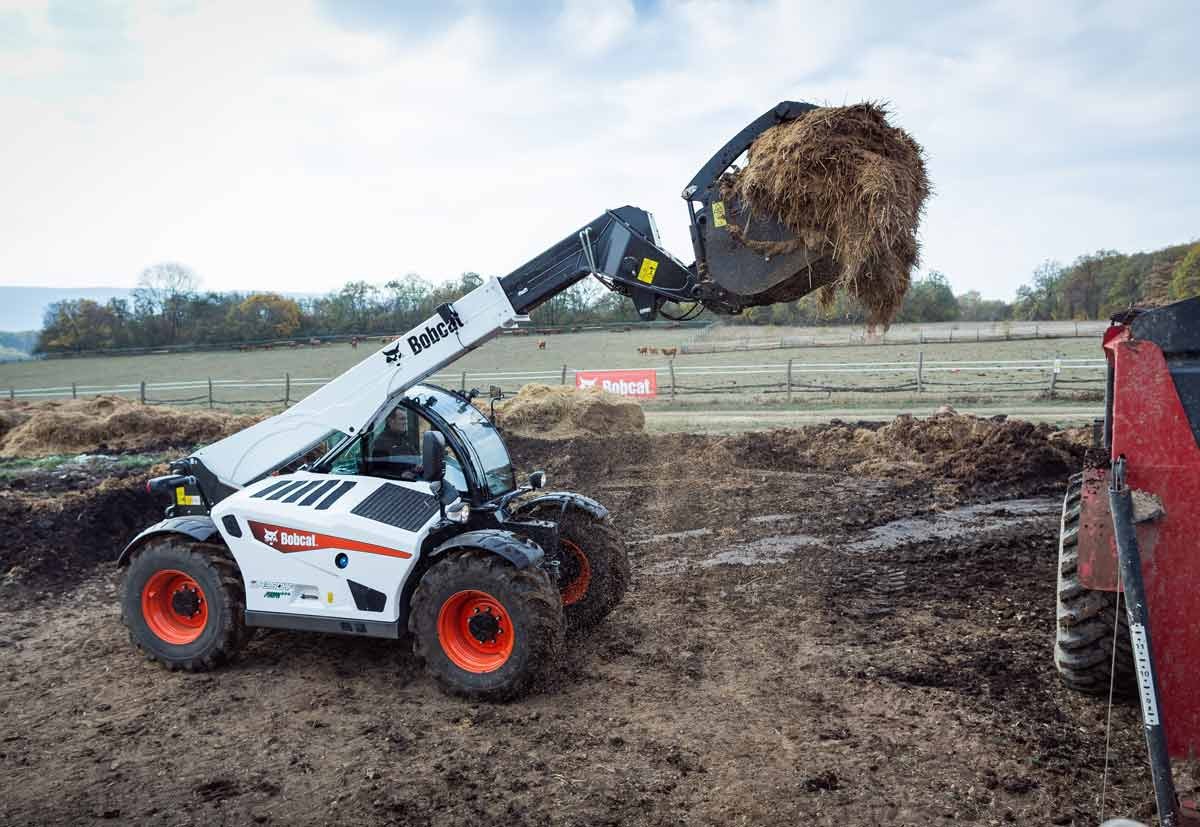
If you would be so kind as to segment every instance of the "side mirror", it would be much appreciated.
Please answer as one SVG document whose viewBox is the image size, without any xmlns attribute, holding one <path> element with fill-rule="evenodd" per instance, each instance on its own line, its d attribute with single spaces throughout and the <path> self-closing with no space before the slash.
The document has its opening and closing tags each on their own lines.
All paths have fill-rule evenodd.
<svg viewBox="0 0 1200 827">
<path fill-rule="evenodd" d="M 422 438 L 422 479 L 428 482 L 433 482 L 443 480 L 445 473 L 445 453 L 446 445 L 444 435 L 435 431 L 427 431 Z"/>
<path fill-rule="evenodd" d="M 532 489 L 540 489 L 544 487 L 545 483 L 545 471 L 539 470 L 531 473 L 528 478 L 528 483 Z"/>
</svg>

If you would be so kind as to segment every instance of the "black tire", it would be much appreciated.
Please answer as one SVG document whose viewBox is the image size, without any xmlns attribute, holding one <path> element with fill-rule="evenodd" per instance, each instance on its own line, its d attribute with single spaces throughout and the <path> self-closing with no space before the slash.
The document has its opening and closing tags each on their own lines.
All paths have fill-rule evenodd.
<svg viewBox="0 0 1200 827">
<path fill-rule="evenodd" d="M 511 700 L 542 683 L 562 654 L 564 635 L 563 609 L 557 591 L 548 574 L 538 566 L 519 570 L 502 558 L 481 550 L 464 550 L 438 561 L 423 575 L 413 595 L 408 624 L 416 654 L 423 659 L 430 674 L 451 694 L 488 701 Z M 454 641 L 443 640 L 440 618 L 445 610 L 452 618 L 458 602 L 467 593 L 486 595 L 498 607 L 495 615 L 504 619 L 494 627 L 490 640 L 481 644 L 485 648 L 502 642 L 506 633 L 511 650 L 502 657 L 496 654 L 496 664 L 469 669 L 454 654 Z"/>
<path fill-rule="evenodd" d="M 550 557 L 558 565 L 560 593 L 563 599 L 568 634 L 574 634 L 589 631 L 602 621 L 622 600 L 630 583 L 631 571 L 627 548 L 621 536 L 608 519 L 600 519 L 584 511 L 569 506 L 558 525 L 560 546 Z M 536 510 L 529 515 L 540 519 L 557 520 L 560 512 L 554 508 Z M 586 559 L 587 576 L 581 576 L 583 567 L 578 560 L 579 555 Z"/>
<path fill-rule="evenodd" d="M 122 597 L 122 619 L 128 630 L 132 643 L 149 658 L 172 670 L 207 671 L 232 660 L 252 635 L 252 630 L 245 626 L 245 595 L 239 571 L 223 546 L 201 543 L 182 536 L 166 536 L 149 540 L 135 555 L 125 573 Z M 162 624 L 147 615 L 146 603 L 154 604 L 157 591 L 146 594 L 147 587 L 153 582 L 158 583 L 172 571 L 182 574 L 175 582 L 192 582 L 197 588 L 183 587 L 184 597 L 195 602 L 183 610 L 196 609 L 193 618 L 201 618 L 200 611 L 203 606 L 202 625 L 197 626 L 198 636 L 187 642 L 175 642 L 165 638 L 152 627 L 157 623 L 161 632 Z"/>
<path fill-rule="evenodd" d="M 1056 667 L 1063 681 L 1069 688 L 1086 694 L 1107 696 L 1111 684 L 1115 696 L 1127 699 L 1136 695 L 1136 680 L 1127 617 L 1119 593 L 1089 589 L 1080 582 L 1078 568 L 1078 539 L 1082 494 L 1082 474 L 1070 478 L 1064 502 L 1060 533 L 1057 591 L 1057 620 L 1054 656 Z M 1114 621 L 1117 629 L 1115 663 L 1113 653 Z"/>
</svg>

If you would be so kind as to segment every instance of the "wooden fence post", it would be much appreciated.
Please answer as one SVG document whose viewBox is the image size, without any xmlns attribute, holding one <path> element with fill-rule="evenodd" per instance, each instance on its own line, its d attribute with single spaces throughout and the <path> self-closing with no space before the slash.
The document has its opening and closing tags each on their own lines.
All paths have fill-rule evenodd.
<svg viewBox="0 0 1200 827">
<path fill-rule="evenodd" d="M 787 366 L 786 393 L 786 401 L 790 404 L 792 400 L 792 371 L 793 359 L 788 359 Z"/>
<path fill-rule="evenodd" d="M 923 351 L 919 351 L 918 356 L 916 374 L 917 392 L 919 393 L 923 392 Z"/>
<path fill-rule="evenodd" d="M 290 406 L 290 372 L 285 372 L 285 396 L 284 403 L 285 409 Z"/>
<path fill-rule="evenodd" d="M 77 387 L 75 382 L 72 382 L 72 399 L 77 399 Z"/>
<path fill-rule="evenodd" d="M 208 387 L 208 406 L 211 410 L 214 406 L 213 391 L 213 382 L 210 376 L 207 383 Z"/>
<path fill-rule="evenodd" d="M 466 388 L 467 380 L 466 382 L 467 373 L 464 369 L 461 374 L 461 384 L 460 388 L 462 392 L 466 393 Z"/>
<path fill-rule="evenodd" d="M 1055 358 L 1050 377 L 1048 395 L 1049 399 L 1053 400 L 1055 392 L 1056 379 L 1061 369 L 1061 359 Z"/>
<path fill-rule="evenodd" d="M 9 397 L 10 401 L 15 401 L 15 388 L 14 388 L 10 386 L 9 393 Z"/>
<path fill-rule="evenodd" d="M 674 402 L 676 397 L 675 375 L 674 368 L 674 359 L 672 358 L 668 363 L 671 385 L 671 401 Z"/>
<path fill-rule="evenodd" d="M 143 379 L 140 383 L 139 396 L 140 402 L 145 405 L 146 401 L 146 383 Z"/>
<path fill-rule="evenodd" d="M 563 363 L 561 371 L 560 385 L 566 385 L 566 381 L 567 365 Z"/>
</svg>

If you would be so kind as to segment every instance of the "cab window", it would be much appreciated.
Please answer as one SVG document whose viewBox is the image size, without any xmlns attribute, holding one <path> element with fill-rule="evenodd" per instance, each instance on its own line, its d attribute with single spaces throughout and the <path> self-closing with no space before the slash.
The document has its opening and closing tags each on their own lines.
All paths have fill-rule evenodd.
<svg viewBox="0 0 1200 827">
<path fill-rule="evenodd" d="M 423 469 L 421 465 L 421 442 L 425 433 L 431 429 L 436 430 L 430 421 L 419 412 L 400 404 L 338 456 L 330 469 L 333 473 L 375 476 L 408 481 L 420 480 Z M 468 490 L 461 462 L 451 446 L 446 447 L 446 481 L 466 496 Z"/>
</svg>

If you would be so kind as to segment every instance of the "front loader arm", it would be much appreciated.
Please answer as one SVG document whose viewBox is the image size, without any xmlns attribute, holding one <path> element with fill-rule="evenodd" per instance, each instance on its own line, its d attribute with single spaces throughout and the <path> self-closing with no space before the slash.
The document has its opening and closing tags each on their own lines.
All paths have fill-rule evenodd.
<svg viewBox="0 0 1200 827">
<path fill-rule="evenodd" d="M 175 472 L 196 476 L 208 503 L 215 503 L 231 492 L 305 457 L 330 439 L 354 437 L 370 424 L 396 397 L 500 332 L 528 318 L 527 313 L 592 274 L 608 288 L 632 299 L 642 320 L 653 320 L 664 303 L 693 303 L 724 314 L 770 300 L 770 287 L 800 267 L 803 251 L 769 257 L 730 242 L 722 223 L 715 220 L 716 180 L 734 160 L 763 130 L 811 111 L 812 105 L 785 101 L 747 126 L 703 167 L 684 192 L 689 207 L 697 263 L 687 267 L 662 247 L 652 214 L 630 205 L 607 211 L 501 279 L 491 279 L 460 299 L 442 306 L 426 320 L 282 413 L 206 447 L 176 465 Z"/>
</svg>

